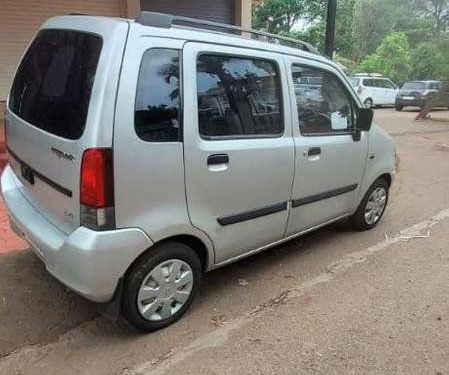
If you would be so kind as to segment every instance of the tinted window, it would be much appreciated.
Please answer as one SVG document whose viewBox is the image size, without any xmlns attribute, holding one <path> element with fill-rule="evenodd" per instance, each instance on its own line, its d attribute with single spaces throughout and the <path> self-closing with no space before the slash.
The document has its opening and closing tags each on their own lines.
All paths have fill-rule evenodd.
<svg viewBox="0 0 449 375">
<path fill-rule="evenodd" d="M 433 82 L 428 84 L 428 88 L 431 90 L 439 90 L 441 86 L 440 84 L 436 82 Z"/>
<path fill-rule="evenodd" d="M 394 89 L 396 88 L 394 84 L 391 81 L 387 80 L 382 81 L 384 82 L 384 87 L 390 89 Z"/>
<path fill-rule="evenodd" d="M 299 90 L 295 89 L 299 120 L 300 129 L 303 134 L 308 135 L 340 133 L 345 133 L 352 130 L 354 119 L 353 110 L 355 107 L 349 94 L 340 80 L 333 74 L 325 71 L 297 65 L 293 65 L 292 69 L 293 79 L 295 80 L 301 77 L 319 77 L 322 84 L 310 90 Z"/>
<path fill-rule="evenodd" d="M 364 79 L 363 81 L 363 85 L 367 87 L 374 87 L 374 81 L 371 79 Z"/>
<path fill-rule="evenodd" d="M 386 80 L 379 79 L 374 81 L 376 81 L 376 86 L 379 88 L 386 88 L 388 87 L 386 81 Z"/>
<path fill-rule="evenodd" d="M 278 72 L 275 63 L 265 60 L 216 55 L 204 55 L 199 56 L 197 63 L 197 73 L 199 129 L 201 136 L 208 138 L 213 137 L 228 136 L 276 136 L 283 133 L 283 121 L 281 107 L 281 91 Z"/>
<path fill-rule="evenodd" d="M 137 89 L 135 109 L 135 129 L 138 136 L 143 140 L 157 142 L 178 141 L 180 129 L 180 71 L 179 67 L 180 59 L 180 51 L 171 49 L 152 49 L 145 52 L 143 56 L 137 85 Z"/>
<path fill-rule="evenodd" d="M 85 33 L 61 30 L 42 30 L 37 36 L 26 53 L 19 67 L 13 83 L 10 98 L 10 108 L 15 114 L 38 128 L 59 136 L 70 139 L 78 139 L 82 134 L 84 130 L 92 88 L 102 45 L 102 41 L 100 37 Z"/>
<path fill-rule="evenodd" d="M 409 90 L 425 90 L 425 83 L 421 82 L 408 82 L 403 85 L 402 89 Z"/>
</svg>

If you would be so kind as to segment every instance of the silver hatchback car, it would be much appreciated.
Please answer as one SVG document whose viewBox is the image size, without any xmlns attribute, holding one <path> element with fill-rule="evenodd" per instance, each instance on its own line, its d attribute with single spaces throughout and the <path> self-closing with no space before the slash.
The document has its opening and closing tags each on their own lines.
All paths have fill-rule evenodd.
<svg viewBox="0 0 449 375">
<path fill-rule="evenodd" d="M 186 312 L 198 291 L 203 273 L 256 253 L 346 217 L 358 231 L 373 228 L 384 214 L 395 169 L 395 151 L 392 139 L 376 126 L 371 127 L 373 111 L 365 109 L 338 66 L 317 54 L 305 43 L 297 42 L 300 48 L 282 45 L 295 42 L 249 30 L 241 30 L 231 26 L 144 12 L 138 20 L 72 15 L 53 18 L 44 23 L 27 50 L 17 70 L 8 99 L 6 115 L 7 147 L 11 158 L 1 177 L 1 187 L 13 230 L 28 241 L 51 274 L 77 293 L 101 304 L 110 315 L 122 316 L 138 329 L 150 331 L 172 324 Z M 263 38 L 255 41 L 250 35 Z"/>
</svg>

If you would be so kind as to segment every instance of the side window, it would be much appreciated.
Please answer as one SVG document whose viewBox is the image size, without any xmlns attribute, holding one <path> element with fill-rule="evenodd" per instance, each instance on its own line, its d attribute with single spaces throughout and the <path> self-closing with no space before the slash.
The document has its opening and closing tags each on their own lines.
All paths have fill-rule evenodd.
<svg viewBox="0 0 449 375">
<path fill-rule="evenodd" d="M 378 88 L 386 88 L 386 86 L 384 80 L 378 79 L 376 79 L 375 81 L 374 79 L 375 85 Z"/>
<path fill-rule="evenodd" d="M 146 51 L 143 56 L 138 79 L 135 107 L 135 130 L 139 138 L 145 141 L 156 142 L 171 142 L 179 140 L 181 112 L 180 107 L 180 51 L 172 49 L 166 49 L 158 48 Z"/>
<path fill-rule="evenodd" d="M 266 60 L 220 55 L 203 54 L 198 57 L 197 64 L 198 114 L 200 136 L 209 140 L 218 137 L 237 137 L 280 136 L 283 132 L 284 128 L 282 112 L 281 88 L 278 70 L 274 62 Z"/>
<path fill-rule="evenodd" d="M 364 79 L 363 81 L 363 85 L 367 87 L 374 87 L 374 84 L 372 79 Z"/>
<path fill-rule="evenodd" d="M 395 89 L 395 86 L 392 82 L 388 80 L 384 80 L 384 86 L 389 89 Z"/>
<path fill-rule="evenodd" d="M 305 87 L 301 87 L 295 84 L 295 90 L 300 128 L 303 135 L 338 134 L 345 133 L 352 131 L 354 122 L 354 113 L 355 105 L 350 95 L 338 77 L 327 71 L 299 65 L 293 65 L 292 68 L 293 81 L 296 82 L 303 77 L 308 77 L 316 84 Z"/>
</svg>

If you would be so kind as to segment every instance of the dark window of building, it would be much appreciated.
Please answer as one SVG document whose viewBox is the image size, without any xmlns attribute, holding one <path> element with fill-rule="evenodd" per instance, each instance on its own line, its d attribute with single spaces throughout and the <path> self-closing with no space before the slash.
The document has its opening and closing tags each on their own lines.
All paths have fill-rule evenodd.
<svg viewBox="0 0 449 375">
<path fill-rule="evenodd" d="M 70 139 L 76 139 L 80 138 L 84 130 L 88 111 L 92 88 L 102 47 L 102 39 L 98 36 L 77 31 L 59 30 L 41 30 L 26 53 L 19 67 L 14 80 L 10 97 L 10 109 L 17 115 L 34 126 L 58 136 Z"/>
<path fill-rule="evenodd" d="M 282 112 L 281 87 L 276 64 L 268 60 L 228 56 L 203 54 L 197 60 L 197 75 L 199 130 L 202 137 L 206 138 L 227 137 L 259 137 L 280 136 L 283 132 L 284 128 Z"/>
<path fill-rule="evenodd" d="M 181 99 L 180 82 L 180 51 L 172 49 L 164 49 L 151 49 L 145 52 L 143 56 L 137 86 L 137 90 L 135 108 L 135 129 L 137 134 L 142 140 L 154 142 L 162 142 L 179 141 L 180 137 L 180 126 L 181 118 L 180 103 Z"/>
</svg>

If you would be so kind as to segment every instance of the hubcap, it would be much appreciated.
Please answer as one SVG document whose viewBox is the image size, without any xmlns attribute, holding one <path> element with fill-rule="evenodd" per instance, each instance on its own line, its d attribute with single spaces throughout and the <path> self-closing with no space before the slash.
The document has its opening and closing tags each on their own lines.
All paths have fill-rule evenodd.
<svg viewBox="0 0 449 375">
<path fill-rule="evenodd" d="M 378 187 L 370 195 L 365 208 L 365 220 L 368 225 L 372 225 L 376 223 L 381 218 L 386 205 L 387 199 L 387 190 L 383 187 Z"/>
<path fill-rule="evenodd" d="M 143 281 L 139 291 L 137 299 L 138 309 L 141 315 L 146 319 L 150 321 L 158 321 L 170 318 L 173 315 L 186 303 L 191 293 L 193 285 L 193 273 L 191 268 L 186 262 L 177 259 L 173 259 L 164 262 L 155 267 L 146 277 Z"/>
</svg>

